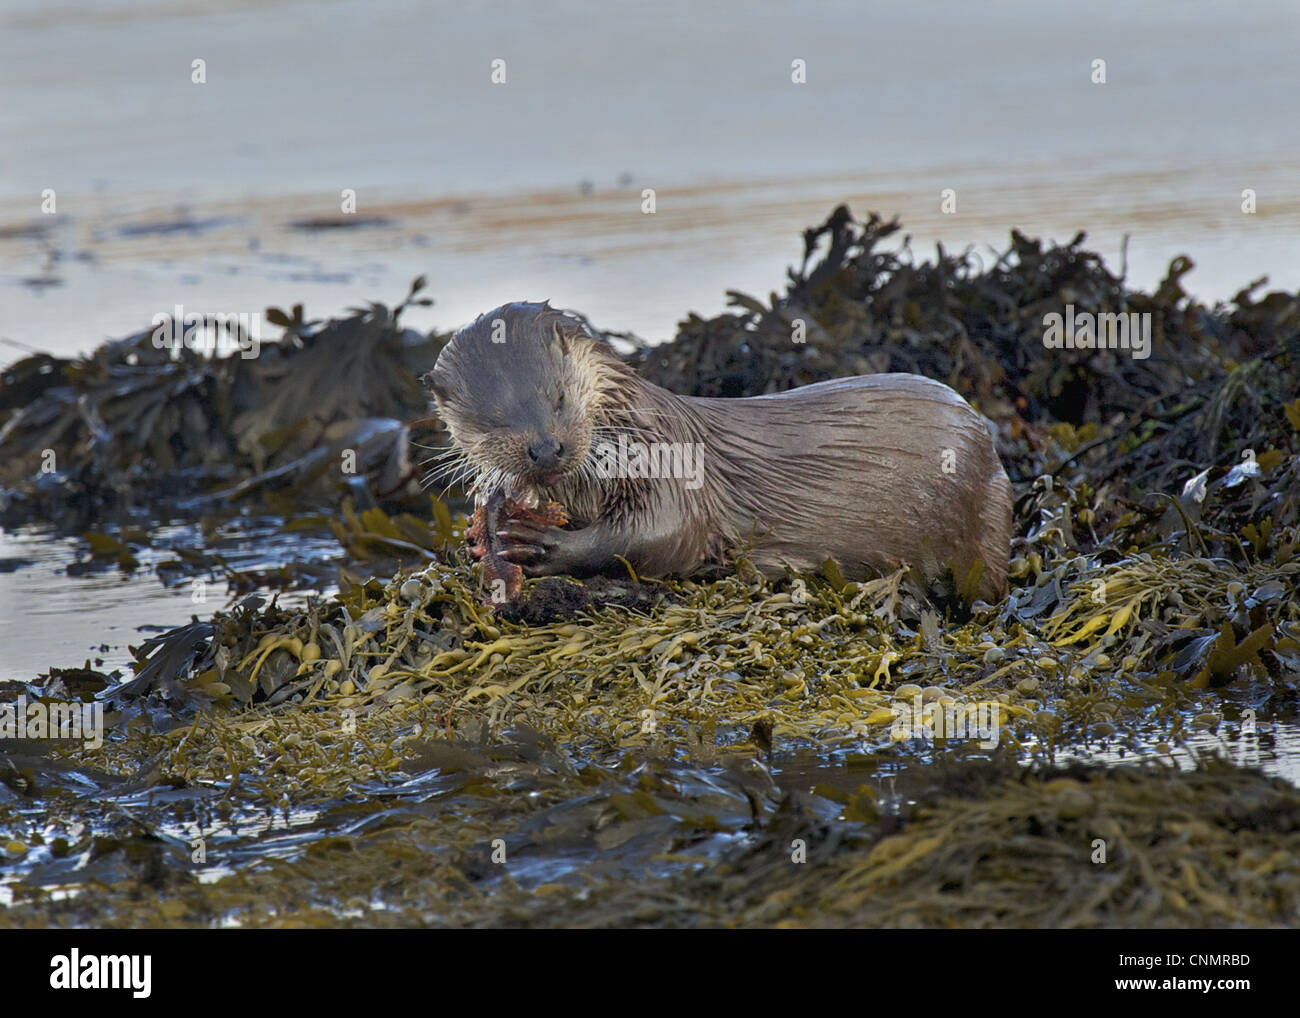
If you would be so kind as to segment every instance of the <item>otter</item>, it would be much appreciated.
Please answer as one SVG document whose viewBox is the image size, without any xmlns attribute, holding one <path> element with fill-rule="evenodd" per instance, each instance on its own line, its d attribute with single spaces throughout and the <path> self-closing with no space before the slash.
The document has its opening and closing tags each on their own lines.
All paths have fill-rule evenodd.
<svg viewBox="0 0 1300 1018">
<path fill-rule="evenodd" d="M 485 314 L 453 336 L 425 379 L 452 442 L 443 471 L 450 484 L 469 483 L 480 504 L 503 491 L 522 501 L 557 501 L 569 516 L 564 528 L 525 517 L 498 523 L 503 557 L 532 577 L 560 574 L 588 576 L 626 568 L 620 558 L 644 576 L 688 575 L 740 551 L 768 578 L 818 571 L 831 558 L 848 581 L 879 576 L 907 563 L 931 571 L 950 565 L 959 583 L 979 572 L 978 596 L 994 601 L 1005 592 L 1012 527 L 1012 492 L 987 421 L 950 387 L 919 375 L 896 373 L 847 377 L 747 399 L 678 396 L 640 377 L 582 318 L 544 303 L 510 303 Z"/>
</svg>

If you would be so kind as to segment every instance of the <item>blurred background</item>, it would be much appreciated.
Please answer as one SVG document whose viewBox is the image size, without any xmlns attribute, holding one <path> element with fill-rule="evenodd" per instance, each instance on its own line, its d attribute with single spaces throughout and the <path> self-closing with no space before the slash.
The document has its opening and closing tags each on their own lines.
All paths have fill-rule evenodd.
<svg viewBox="0 0 1300 1018">
<path fill-rule="evenodd" d="M 0 11 L 0 340 L 0 365 L 33 348 L 67 355 L 144 327 L 175 304 L 207 312 L 253 312 L 302 300 L 317 318 L 369 299 L 398 301 L 413 275 L 427 274 L 435 306 L 410 313 L 409 325 L 451 328 L 506 300 L 544 298 L 586 311 L 599 325 L 662 341 L 686 312 L 717 313 L 729 287 L 766 296 L 801 253 L 800 230 L 821 221 L 835 204 L 900 216 L 918 257 L 973 244 L 982 255 L 1006 249 L 1009 228 L 1065 241 L 1080 229 L 1118 272 L 1126 233 L 1128 279 L 1151 288 L 1179 252 L 1198 264 L 1183 285 L 1206 301 L 1226 297 L 1261 275 L 1280 288 L 1300 286 L 1300 62 L 1295 59 L 1300 8 L 1293 0 L 1235 4 L 1172 0 L 1056 5 L 1029 0 L 789 4 L 766 0 L 590 6 L 578 3 L 279 0 L 2 0 Z M 340 215 L 342 190 L 356 191 L 356 215 Z M 643 188 L 655 189 L 657 213 L 642 214 Z M 55 191 L 57 215 L 41 214 L 44 190 Z M 1257 214 L 1242 213 L 1244 189 L 1256 191 Z M 791 82 L 793 60 L 806 61 L 806 84 Z M 943 189 L 955 190 L 956 212 L 940 212 Z M 492 83 L 492 61 L 504 60 L 505 83 Z M 205 61 L 205 83 L 192 82 L 193 61 Z M 1105 84 L 1094 83 L 1094 60 L 1105 60 Z"/>
</svg>

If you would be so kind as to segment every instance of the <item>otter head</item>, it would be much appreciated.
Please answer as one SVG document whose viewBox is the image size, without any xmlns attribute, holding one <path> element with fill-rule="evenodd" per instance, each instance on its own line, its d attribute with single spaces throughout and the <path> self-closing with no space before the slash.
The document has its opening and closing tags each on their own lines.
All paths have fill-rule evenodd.
<svg viewBox="0 0 1300 1018">
<path fill-rule="evenodd" d="M 602 393 L 619 363 L 600 341 L 592 337 L 578 319 L 543 304 L 512 303 L 488 312 L 456 334 L 441 352 L 433 370 L 425 377 L 455 447 L 451 467 L 452 483 L 471 480 L 481 496 L 503 487 L 509 493 L 532 492 L 584 473 L 601 418 Z"/>
</svg>

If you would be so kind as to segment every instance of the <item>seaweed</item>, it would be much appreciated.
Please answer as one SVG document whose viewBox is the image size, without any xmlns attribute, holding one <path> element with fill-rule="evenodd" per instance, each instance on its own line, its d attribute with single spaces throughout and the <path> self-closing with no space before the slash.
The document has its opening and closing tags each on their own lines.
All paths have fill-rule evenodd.
<svg viewBox="0 0 1300 1018">
<path fill-rule="evenodd" d="M 337 504 L 339 490 L 355 492 L 356 484 L 381 498 L 413 482 L 407 423 L 424 416 L 429 402 L 413 368 L 434 354 L 441 341 L 400 327 L 402 309 L 427 300 L 416 296 L 424 280 L 416 280 L 408 297 L 393 310 L 378 302 L 322 324 L 303 320 L 301 305 L 290 315 L 268 308 L 267 319 L 284 329 L 279 339 L 252 342 L 240 335 L 241 353 L 219 357 L 193 344 L 158 345 L 154 328 L 105 344 L 87 358 L 28 357 L 0 373 L 0 481 L 6 487 L 3 518 L 9 526 L 32 519 L 61 519 L 74 510 L 81 529 L 122 507 L 184 505 L 198 495 L 209 507 L 278 490 L 302 506 Z"/>
</svg>

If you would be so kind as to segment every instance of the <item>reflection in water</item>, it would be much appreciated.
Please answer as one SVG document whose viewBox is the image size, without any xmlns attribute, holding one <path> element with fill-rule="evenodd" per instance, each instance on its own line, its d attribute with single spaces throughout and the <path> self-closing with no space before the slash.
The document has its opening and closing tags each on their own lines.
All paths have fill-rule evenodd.
<svg viewBox="0 0 1300 1018">
<path fill-rule="evenodd" d="M 53 666 L 70 667 L 91 659 L 92 666 L 102 671 L 124 668 L 131 659 L 127 645 L 138 644 L 148 635 L 170 629 L 227 607 L 229 597 L 223 573 L 202 573 L 203 587 L 198 589 L 190 577 L 163 582 L 154 569 L 176 559 L 179 550 L 201 548 L 220 554 L 234 571 L 275 568 L 287 561 L 327 562 L 341 554 L 337 541 L 331 534 L 282 534 L 279 519 L 241 521 L 229 535 L 205 542 L 196 524 L 163 525 L 150 531 L 150 545 L 134 552 L 141 568 L 126 574 L 109 559 L 87 571 L 72 567 L 80 575 L 69 575 L 69 568 L 85 545 L 74 538 L 54 535 L 33 526 L 12 534 L 0 530 L 0 681 L 28 681 Z M 292 605 L 295 594 L 282 595 L 282 602 Z"/>
</svg>

